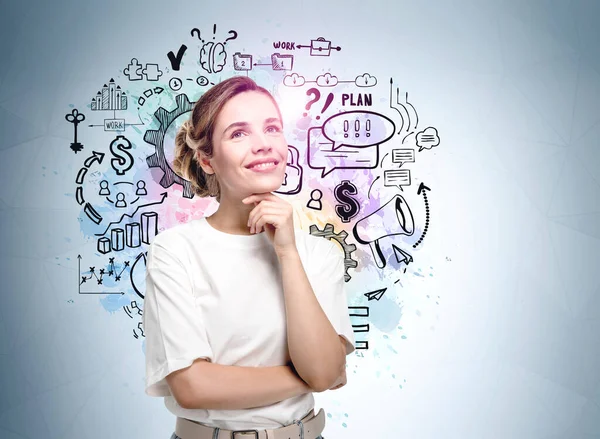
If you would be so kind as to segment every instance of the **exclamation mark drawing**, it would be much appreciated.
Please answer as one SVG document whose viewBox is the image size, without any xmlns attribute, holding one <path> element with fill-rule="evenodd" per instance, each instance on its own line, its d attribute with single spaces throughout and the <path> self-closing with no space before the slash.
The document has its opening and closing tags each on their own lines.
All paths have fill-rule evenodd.
<svg viewBox="0 0 600 439">
<path fill-rule="evenodd" d="M 370 137 L 370 133 L 371 123 L 370 119 L 367 119 L 366 124 L 366 137 Z"/>
<path fill-rule="evenodd" d="M 344 120 L 344 137 L 347 138 L 348 138 L 349 121 L 348 120 Z"/>
<path fill-rule="evenodd" d="M 329 93 L 326 99 L 326 101 L 324 105 L 322 111 L 321 109 L 321 114 L 323 114 L 328 108 L 332 102 L 334 98 L 334 97 L 333 93 Z M 319 119 L 319 117 L 316 118 Z"/>
</svg>

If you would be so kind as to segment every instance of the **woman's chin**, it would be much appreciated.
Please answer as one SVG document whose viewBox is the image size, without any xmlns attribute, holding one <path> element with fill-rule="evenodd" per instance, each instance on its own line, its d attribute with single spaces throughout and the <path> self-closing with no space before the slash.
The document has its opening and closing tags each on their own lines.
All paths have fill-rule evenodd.
<svg viewBox="0 0 600 439">
<path fill-rule="evenodd" d="M 268 179 L 268 182 L 266 178 L 265 181 L 253 183 L 251 186 L 252 193 L 260 193 L 273 192 L 281 188 L 282 184 L 282 179 Z"/>
</svg>

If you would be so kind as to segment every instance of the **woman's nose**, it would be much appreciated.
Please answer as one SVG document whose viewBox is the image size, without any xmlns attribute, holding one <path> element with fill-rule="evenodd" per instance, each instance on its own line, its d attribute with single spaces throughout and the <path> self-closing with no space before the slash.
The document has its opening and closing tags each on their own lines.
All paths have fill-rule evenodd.
<svg viewBox="0 0 600 439">
<path fill-rule="evenodd" d="M 252 142 L 252 146 L 253 152 L 260 152 L 261 150 L 266 151 L 271 151 L 272 149 L 271 143 L 269 137 L 265 134 L 257 134 L 253 136 Z"/>
</svg>

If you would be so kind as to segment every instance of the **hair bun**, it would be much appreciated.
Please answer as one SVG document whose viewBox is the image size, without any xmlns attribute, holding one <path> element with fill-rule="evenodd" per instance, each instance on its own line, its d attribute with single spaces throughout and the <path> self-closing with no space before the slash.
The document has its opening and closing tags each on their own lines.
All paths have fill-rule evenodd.
<svg viewBox="0 0 600 439">
<path fill-rule="evenodd" d="M 185 131 L 185 142 L 186 146 L 195 151 L 198 147 L 198 145 L 196 141 L 192 138 L 192 123 L 190 119 L 186 119 L 183 123 L 180 128 L 184 133 Z"/>
</svg>

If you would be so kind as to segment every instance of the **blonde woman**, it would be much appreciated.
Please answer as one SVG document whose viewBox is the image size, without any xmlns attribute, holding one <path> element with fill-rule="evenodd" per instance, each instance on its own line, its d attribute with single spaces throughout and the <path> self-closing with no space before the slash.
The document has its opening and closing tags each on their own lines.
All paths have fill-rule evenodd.
<svg viewBox="0 0 600 439">
<path fill-rule="evenodd" d="M 146 393 L 151 396 L 163 396 L 166 407 L 176 416 L 176 428 L 170 439 L 289 439 L 321 439 L 326 417 L 322 408 L 315 414 L 313 393 L 336 389 L 346 384 L 345 359 L 356 348 L 344 290 L 344 256 L 338 245 L 294 227 L 292 205 L 272 193 L 282 185 L 285 174 L 288 151 L 279 108 L 271 94 L 248 77 L 237 76 L 215 85 L 195 103 L 190 119 L 185 121 L 176 134 L 174 170 L 191 183 L 197 196 L 214 196 L 220 205 L 213 215 L 173 227 L 157 235 L 149 247 L 143 319 L 146 338 Z"/>
</svg>

